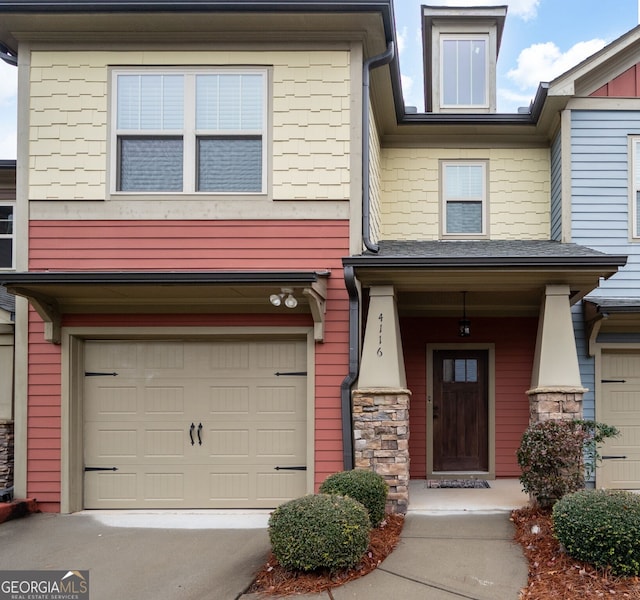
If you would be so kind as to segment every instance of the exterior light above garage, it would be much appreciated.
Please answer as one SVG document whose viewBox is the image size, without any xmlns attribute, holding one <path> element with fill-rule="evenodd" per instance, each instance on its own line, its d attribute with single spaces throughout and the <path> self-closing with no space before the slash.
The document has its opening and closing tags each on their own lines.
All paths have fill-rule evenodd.
<svg viewBox="0 0 640 600">
<path fill-rule="evenodd" d="M 289 288 L 282 288 L 280 293 L 276 294 L 271 294 L 269 298 L 270 301 L 273 306 L 278 307 L 284 302 L 284 304 L 287 308 L 292 309 L 296 308 L 298 304 L 297 300 L 293 294 L 293 289 Z"/>
</svg>

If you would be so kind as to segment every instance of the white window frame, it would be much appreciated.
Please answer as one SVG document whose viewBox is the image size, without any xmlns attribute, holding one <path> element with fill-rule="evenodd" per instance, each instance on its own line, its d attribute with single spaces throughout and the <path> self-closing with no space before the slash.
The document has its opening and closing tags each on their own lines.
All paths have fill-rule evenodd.
<svg viewBox="0 0 640 600">
<path fill-rule="evenodd" d="M 112 68 L 110 75 L 110 93 L 109 182 L 110 196 L 182 196 L 186 195 L 207 196 L 251 196 L 264 195 L 267 191 L 267 168 L 268 162 L 267 149 L 268 137 L 267 133 L 268 99 L 267 94 L 269 78 L 267 68 L 233 67 L 133 67 L 129 68 Z M 218 74 L 253 74 L 262 76 L 262 111 L 261 118 L 262 128 L 258 130 L 196 130 L 196 87 L 195 83 L 196 75 L 216 75 Z M 119 130 L 117 126 L 118 104 L 118 75 L 150 75 L 184 75 L 184 125 L 182 130 L 159 131 L 155 130 Z M 183 191 L 121 191 L 117 189 L 119 172 L 118 141 L 120 136 L 147 137 L 183 137 Z M 217 135 L 228 137 L 261 136 L 262 147 L 261 186 L 260 191 L 197 191 L 197 140 Z"/>
<path fill-rule="evenodd" d="M 640 141 L 640 136 L 629 136 L 629 198 L 630 208 L 629 213 L 631 216 L 629 226 L 629 231 L 630 239 L 636 241 L 640 241 L 640 228 L 638 225 L 638 219 L 640 216 L 640 208 L 638 205 L 640 202 Z"/>
<path fill-rule="evenodd" d="M 489 161 L 485 159 L 483 160 L 440 160 L 440 198 L 441 196 L 440 209 L 441 237 L 452 239 L 479 239 L 488 237 L 488 202 L 489 192 L 488 187 Z M 446 174 L 449 166 L 482 166 L 482 193 L 480 197 L 473 198 L 467 197 L 447 197 L 446 192 Z M 447 206 L 449 202 L 466 202 L 481 203 L 481 231 L 469 233 L 457 232 L 449 232 L 447 220 Z"/>
<path fill-rule="evenodd" d="M 489 109 L 490 103 L 490 70 L 491 56 L 490 35 L 481 33 L 455 34 L 441 33 L 439 37 L 439 66 L 440 106 L 444 109 Z M 444 59 L 444 45 L 446 41 L 483 41 L 485 46 L 485 67 L 483 76 L 484 82 L 484 102 L 477 104 L 472 103 L 468 104 L 463 104 L 459 103 L 449 104 L 445 103 L 444 95 L 445 91 L 444 78 L 445 78 Z M 455 81 L 459 81 L 458 76 Z"/>
<path fill-rule="evenodd" d="M 0 207 L 10 207 L 12 210 L 12 233 L 2 233 L 2 229 L 0 227 L 0 239 L 11 239 L 11 256 L 12 260 L 10 266 L 4 266 L 0 265 L 0 271 L 15 270 L 16 252 L 15 219 L 15 212 L 16 206 L 14 202 L 0 201 Z"/>
</svg>

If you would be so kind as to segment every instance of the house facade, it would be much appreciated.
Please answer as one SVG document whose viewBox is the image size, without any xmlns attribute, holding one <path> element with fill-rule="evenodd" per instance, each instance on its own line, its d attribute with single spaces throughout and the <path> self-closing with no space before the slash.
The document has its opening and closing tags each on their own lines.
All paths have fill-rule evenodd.
<svg viewBox="0 0 640 600">
<path fill-rule="evenodd" d="M 15 268 L 2 282 L 16 297 L 16 494 L 37 498 L 43 510 L 70 512 L 86 508 L 267 508 L 314 490 L 332 472 L 355 467 L 375 469 L 389 480 L 393 510 L 407 510 L 409 479 L 448 477 L 517 477 L 515 450 L 530 419 L 570 417 L 582 413 L 583 386 L 572 322 L 572 308 L 626 263 L 626 252 L 612 253 L 554 237 L 553 144 L 567 98 L 550 99 L 544 86 L 527 114 L 499 115 L 495 108 L 495 68 L 507 9 L 423 9 L 427 113 L 418 114 L 403 107 L 391 2 L 177 2 L 166 10 L 111 0 L 69 5 L 62 0 L 16 1 L 0 5 L 0 41 L 18 61 L 19 125 Z"/>
<path fill-rule="evenodd" d="M 607 253 L 628 255 L 627 265 L 587 296 L 573 308 L 582 383 L 589 390 L 584 399 L 584 416 L 617 426 L 621 435 L 606 442 L 601 452 L 605 459 L 596 471 L 595 484 L 599 488 L 640 489 L 640 412 L 638 375 L 640 371 L 640 287 L 638 212 L 638 141 L 640 133 L 640 88 L 638 84 L 638 62 L 640 58 L 640 31 L 636 27 L 549 85 L 549 97 L 570 95 L 571 99 L 561 113 L 561 125 L 552 144 L 553 166 L 551 178 L 559 183 L 553 198 L 554 226 L 552 232 L 554 239 L 582 244 Z"/>
</svg>

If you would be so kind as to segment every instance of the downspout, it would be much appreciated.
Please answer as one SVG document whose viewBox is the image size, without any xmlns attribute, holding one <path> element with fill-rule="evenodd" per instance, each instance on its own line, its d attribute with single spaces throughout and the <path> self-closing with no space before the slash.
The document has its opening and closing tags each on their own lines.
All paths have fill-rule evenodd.
<svg viewBox="0 0 640 600">
<path fill-rule="evenodd" d="M 13 66 L 17 66 L 18 62 L 18 58 L 17 53 L 9 48 L 3 44 L 0 44 L 0 59 L 8 64 Z"/>
<path fill-rule="evenodd" d="M 343 452 L 343 468 L 345 471 L 354 469 L 353 433 L 351 389 L 357 379 L 359 371 L 360 337 L 359 327 L 360 315 L 360 304 L 354 269 L 352 266 L 344 266 L 344 272 L 345 284 L 348 292 L 349 302 L 349 370 L 341 385 L 341 409 Z M 362 116 L 362 236 L 364 246 L 369 250 L 375 253 L 379 252 L 379 247 L 370 241 L 370 197 L 369 186 L 370 182 L 369 169 L 370 156 L 369 145 L 370 128 L 369 123 L 369 116 L 370 100 L 369 96 L 370 78 L 370 71 L 391 62 L 395 56 L 394 42 L 390 41 L 384 53 L 366 60 L 363 65 Z"/>
<path fill-rule="evenodd" d="M 381 66 L 388 64 L 392 61 L 395 55 L 395 46 L 393 41 L 389 41 L 386 52 L 377 56 L 372 57 L 365 61 L 363 67 L 363 85 L 362 108 L 363 121 L 362 126 L 362 229 L 363 243 L 366 249 L 374 253 L 379 252 L 379 246 L 371 241 L 370 236 L 370 176 L 369 172 L 370 166 L 370 156 L 369 141 L 370 133 L 369 120 L 370 98 L 369 94 L 370 80 L 370 71 Z"/>
<path fill-rule="evenodd" d="M 353 437 L 351 389 L 357 378 L 359 369 L 359 298 L 355 275 L 353 266 L 344 266 L 344 278 L 349 297 L 349 371 L 341 385 L 341 407 L 343 450 L 343 469 L 346 471 L 354 469 Z"/>
</svg>

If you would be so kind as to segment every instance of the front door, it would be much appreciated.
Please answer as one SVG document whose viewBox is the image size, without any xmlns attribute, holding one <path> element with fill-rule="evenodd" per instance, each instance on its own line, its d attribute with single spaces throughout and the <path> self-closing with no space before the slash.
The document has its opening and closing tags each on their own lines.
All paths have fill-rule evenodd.
<svg viewBox="0 0 640 600">
<path fill-rule="evenodd" d="M 436 350 L 433 355 L 433 405 L 432 409 L 433 455 L 433 472 L 485 472 L 489 470 L 488 435 L 488 352 L 484 350 L 471 349 L 469 350 Z"/>
</svg>

